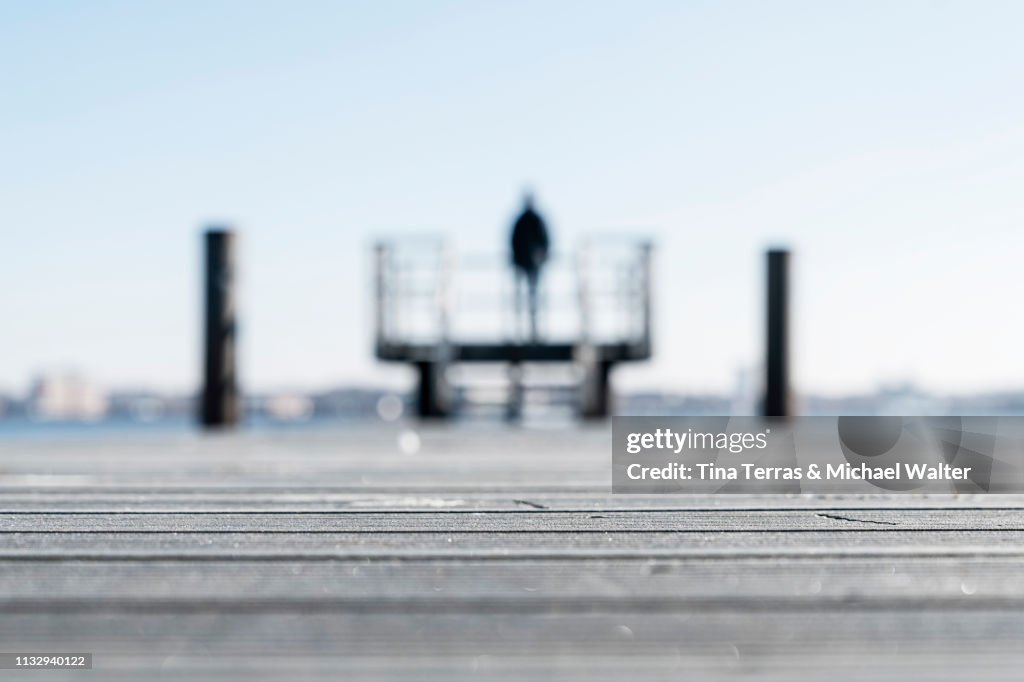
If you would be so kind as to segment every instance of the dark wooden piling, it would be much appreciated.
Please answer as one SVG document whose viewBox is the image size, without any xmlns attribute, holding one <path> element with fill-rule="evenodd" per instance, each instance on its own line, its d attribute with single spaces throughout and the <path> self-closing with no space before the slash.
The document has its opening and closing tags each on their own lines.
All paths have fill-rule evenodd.
<svg viewBox="0 0 1024 682">
<path fill-rule="evenodd" d="M 763 406 L 763 415 L 767 417 L 790 417 L 792 413 L 789 384 L 789 269 L 790 251 L 783 249 L 772 249 L 767 252 L 767 308 L 766 331 L 765 392 Z"/>
<path fill-rule="evenodd" d="M 236 362 L 236 326 L 235 255 L 237 239 L 233 230 L 214 228 L 206 231 L 204 238 L 205 301 L 203 386 L 200 410 L 200 421 L 204 427 L 229 427 L 237 424 L 240 417 L 240 409 Z"/>
<path fill-rule="evenodd" d="M 584 369 L 584 378 L 582 388 L 581 416 L 586 419 L 594 420 L 605 419 L 611 415 L 612 408 L 611 371 L 615 363 L 600 359 L 595 359 L 594 361 L 587 363 Z"/>
<path fill-rule="evenodd" d="M 452 415 L 452 402 L 451 387 L 447 379 L 447 363 L 439 360 L 416 362 L 418 376 L 417 395 L 416 403 L 419 417 L 429 419 L 446 418 Z"/>
</svg>

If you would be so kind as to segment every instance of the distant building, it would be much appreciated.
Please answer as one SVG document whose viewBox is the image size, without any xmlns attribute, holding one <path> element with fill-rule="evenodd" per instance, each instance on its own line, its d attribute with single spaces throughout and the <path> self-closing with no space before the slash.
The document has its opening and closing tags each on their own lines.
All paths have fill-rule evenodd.
<svg viewBox="0 0 1024 682">
<path fill-rule="evenodd" d="M 279 421 L 304 421 L 310 419 L 314 412 L 314 402 L 312 398 L 298 393 L 287 393 L 285 394 L 277 394 L 267 397 L 263 402 L 263 409 L 267 417 Z"/>
<path fill-rule="evenodd" d="M 27 406 L 29 415 L 36 419 L 60 421 L 95 421 L 105 417 L 108 409 L 108 401 L 106 395 L 95 385 L 76 373 L 68 372 L 42 375 L 35 380 L 29 392 Z"/>
</svg>

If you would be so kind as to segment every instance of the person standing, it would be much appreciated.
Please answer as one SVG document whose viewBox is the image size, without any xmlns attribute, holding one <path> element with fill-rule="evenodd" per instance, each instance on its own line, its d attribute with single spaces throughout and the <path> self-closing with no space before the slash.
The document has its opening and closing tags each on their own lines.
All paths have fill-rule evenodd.
<svg viewBox="0 0 1024 682">
<path fill-rule="evenodd" d="M 549 237 L 547 227 L 544 220 L 535 209 L 532 194 L 526 193 L 524 197 L 524 207 L 513 226 L 511 238 L 511 256 L 516 275 L 515 290 L 515 299 L 517 334 L 521 334 L 523 312 L 528 315 L 531 342 L 539 341 L 538 318 L 538 294 L 540 274 L 549 254 Z M 525 287 L 527 305 L 524 311 L 522 294 Z"/>
</svg>

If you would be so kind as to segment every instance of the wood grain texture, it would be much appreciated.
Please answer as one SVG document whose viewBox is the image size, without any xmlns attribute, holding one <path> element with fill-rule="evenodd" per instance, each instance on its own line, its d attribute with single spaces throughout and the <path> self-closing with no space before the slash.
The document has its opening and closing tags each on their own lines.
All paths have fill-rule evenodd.
<svg viewBox="0 0 1024 682">
<path fill-rule="evenodd" d="M 76 439 L 0 438 L 0 636 L 5 651 L 92 651 L 95 670 L 45 673 L 48 679 L 541 679 L 1018 679 L 1024 653 L 1024 500 L 1019 496 L 896 495 L 766 496 L 611 496 L 607 431 L 423 429 L 421 452 L 409 457 L 396 447 L 397 430 L 358 428 L 314 433 Z"/>
</svg>

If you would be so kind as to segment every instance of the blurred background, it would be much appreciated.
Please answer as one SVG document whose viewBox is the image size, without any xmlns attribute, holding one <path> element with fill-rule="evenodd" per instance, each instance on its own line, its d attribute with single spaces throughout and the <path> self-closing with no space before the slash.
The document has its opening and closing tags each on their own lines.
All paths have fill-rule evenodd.
<svg viewBox="0 0 1024 682">
<path fill-rule="evenodd" d="M 381 364 L 374 355 L 374 243 L 430 234 L 466 254 L 485 254 L 498 270 L 525 187 L 534 190 L 557 252 L 570 257 L 595 234 L 652 242 L 652 358 L 614 370 L 617 413 L 753 413 L 762 373 L 764 249 L 781 245 L 792 249 L 792 375 L 801 413 L 1012 413 L 1024 410 L 1024 324 L 1015 312 L 1024 239 L 1020 181 L 1024 174 L 1024 51 L 1018 46 L 1024 6 L 1011 2 L 437 2 L 68 2 L 0 3 L 0 216 L 0 429 L 68 423 L 192 424 L 202 365 L 202 229 L 226 222 L 239 232 L 239 378 L 253 424 L 391 418 L 404 409 L 416 378 L 408 366 Z"/>
</svg>

